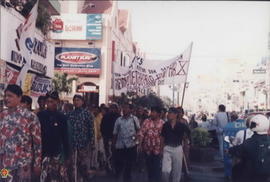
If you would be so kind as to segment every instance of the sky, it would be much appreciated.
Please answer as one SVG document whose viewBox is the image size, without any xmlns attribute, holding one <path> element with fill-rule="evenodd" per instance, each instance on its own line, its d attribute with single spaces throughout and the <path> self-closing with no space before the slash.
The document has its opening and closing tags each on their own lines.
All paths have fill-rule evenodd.
<svg viewBox="0 0 270 182">
<path fill-rule="evenodd" d="M 120 9 L 127 9 L 130 11 L 132 20 L 132 30 L 133 40 L 137 42 L 141 48 L 146 54 L 146 58 L 159 60 L 172 58 L 185 50 L 192 41 L 193 47 L 190 65 L 188 78 L 191 88 L 196 90 L 205 87 L 196 81 L 199 76 L 218 77 L 220 73 L 218 69 L 222 69 L 224 63 L 234 62 L 226 60 L 235 60 L 236 62 L 243 63 L 250 65 L 255 65 L 262 57 L 269 56 L 268 43 L 268 34 L 270 31 L 270 2 L 251 2 L 237 1 L 239 2 L 227 1 L 216 2 L 212 1 L 168 1 L 118 1 L 118 5 Z M 222 73 L 230 74 L 230 69 Z M 168 92 L 165 88 L 164 92 L 165 96 Z"/>
</svg>

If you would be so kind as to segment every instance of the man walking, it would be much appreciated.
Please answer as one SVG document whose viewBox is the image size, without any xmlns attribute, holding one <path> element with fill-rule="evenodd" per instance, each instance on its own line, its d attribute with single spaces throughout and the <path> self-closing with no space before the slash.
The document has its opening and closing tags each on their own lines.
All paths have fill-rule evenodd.
<svg viewBox="0 0 270 182">
<path fill-rule="evenodd" d="M 166 122 L 163 126 L 161 134 L 163 136 L 164 140 L 164 145 L 162 167 L 162 176 L 163 182 L 169 182 L 170 176 L 172 177 L 172 182 L 179 182 L 181 179 L 182 166 L 183 154 L 182 142 L 185 132 L 190 139 L 190 131 L 188 127 L 184 124 L 180 122 L 177 122 L 177 115 L 179 114 L 179 110 L 173 107 L 169 109 L 168 114 L 168 122 Z"/>
<path fill-rule="evenodd" d="M 161 157 L 163 146 L 161 132 L 164 121 L 160 119 L 161 109 L 157 107 L 152 107 L 151 110 L 150 118 L 145 120 L 143 123 L 139 132 L 140 143 L 140 147 L 145 154 L 146 163 L 148 174 L 148 181 L 151 182 L 159 182 L 161 177 L 161 161 L 162 155 Z"/>
<path fill-rule="evenodd" d="M 5 179 L 0 179 L 0 181 L 23 182 L 27 182 L 38 181 L 40 173 L 41 167 L 41 133 L 40 124 L 36 115 L 21 106 L 20 103 L 22 95 L 22 89 L 17 85 L 8 85 L 4 93 L 4 99 L 7 109 L 0 113 L 0 171 L 5 169 L 9 171 L 9 176 Z"/>
<path fill-rule="evenodd" d="M 90 113 L 84 106 L 84 98 L 80 95 L 74 95 L 73 99 L 73 103 L 75 107 L 75 109 L 67 115 L 67 122 L 70 127 L 71 143 L 71 162 L 73 169 L 71 172 L 72 174 L 72 180 L 76 182 L 81 180 L 86 181 L 90 181 L 89 166 L 89 159 L 88 161 L 90 151 L 90 147 L 94 147 L 94 134 L 93 117 Z"/>
<path fill-rule="evenodd" d="M 59 97 L 58 92 L 53 91 L 46 94 L 47 109 L 38 113 L 38 117 L 40 121 L 41 126 L 42 146 L 42 165 L 41 182 L 54 181 L 59 181 L 64 182 L 68 181 L 67 170 L 66 166 L 69 155 L 68 138 L 67 120 L 65 115 L 57 110 L 57 107 L 60 100 Z"/>
<path fill-rule="evenodd" d="M 229 117 L 227 111 L 226 113 L 226 108 L 225 106 L 221 104 L 218 108 L 218 111 L 215 116 L 213 122 L 216 127 L 216 131 L 219 144 L 220 155 L 222 162 L 224 159 L 223 139 L 223 130 L 224 128 L 227 124 L 229 120 Z"/>
<path fill-rule="evenodd" d="M 116 104 L 112 104 L 109 108 L 109 112 L 105 114 L 103 118 L 102 119 L 100 126 L 100 130 L 103 138 L 105 153 L 107 161 L 107 163 L 106 168 L 108 172 L 111 172 L 113 167 L 112 163 L 112 157 L 113 153 L 112 146 L 113 134 L 114 126 L 116 121 L 120 116 L 118 107 Z"/>
<path fill-rule="evenodd" d="M 131 171 L 136 159 L 137 152 L 136 141 L 136 137 L 137 133 L 140 128 L 139 122 L 137 117 L 133 116 L 131 113 L 133 106 L 130 104 L 126 104 L 122 106 L 123 116 L 117 119 L 115 124 L 114 127 L 113 133 L 114 137 L 113 144 L 115 146 L 116 150 L 115 163 L 116 173 L 116 177 L 119 178 L 122 171 L 123 170 L 124 170 L 124 174 L 123 176 L 124 182 L 131 182 Z"/>
</svg>

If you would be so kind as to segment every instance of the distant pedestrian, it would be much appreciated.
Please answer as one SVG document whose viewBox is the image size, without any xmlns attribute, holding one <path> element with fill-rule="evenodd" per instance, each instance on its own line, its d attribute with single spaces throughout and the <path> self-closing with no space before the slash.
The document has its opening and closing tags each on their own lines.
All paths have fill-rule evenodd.
<svg viewBox="0 0 270 182">
<path fill-rule="evenodd" d="M 222 161 L 224 159 L 223 142 L 223 130 L 225 126 L 226 126 L 229 121 L 229 116 L 227 112 L 226 113 L 226 108 L 225 106 L 221 104 L 218 108 L 218 112 L 216 114 L 214 118 L 213 123 L 216 127 L 216 131 L 219 144 L 220 156 Z"/>
<path fill-rule="evenodd" d="M 115 123 L 113 133 L 114 134 L 113 147 L 114 145 L 116 150 L 115 159 L 116 177 L 119 178 L 123 170 L 124 172 L 123 176 L 124 182 L 130 182 L 132 177 L 131 174 L 132 169 L 134 164 L 136 160 L 137 152 L 136 140 L 137 132 L 138 132 L 140 128 L 139 121 L 137 117 L 131 114 L 131 112 L 133 109 L 133 105 L 129 104 L 126 104 L 122 106 L 123 116 L 117 119 Z"/>
<path fill-rule="evenodd" d="M 94 144 L 95 146 L 91 156 L 91 167 L 97 170 L 100 169 L 102 169 L 105 165 L 105 155 L 104 146 L 103 142 L 100 128 L 102 119 L 104 114 L 107 112 L 108 108 L 106 107 L 105 106 L 102 110 L 98 107 L 97 107 L 93 109 L 94 121 L 94 129 L 95 133 L 94 140 Z"/>
<path fill-rule="evenodd" d="M 189 124 L 190 129 L 194 129 L 198 127 L 198 122 L 196 120 L 196 116 L 194 113 L 191 117 Z"/>
<path fill-rule="evenodd" d="M 64 102 L 63 107 L 62 111 L 63 109 L 63 114 L 66 115 L 67 115 L 74 110 L 74 108 L 73 104 L 69 103 L 65 103 Z"/>
<path fill-rule="evenodd" d="M 109 108 L 109 112 L 104 115 L 101 122 L 100 129 L 102 135 L 104 146 L 107 164 L 106 167 L 108 172 L 111 172 L 113 169 L 113 151 L 112 147 L 113 135 L 114 126 L 117 119 L 121 116 L 119 113 L 119 109 L 117 104 L 111 104 Z"/>
<path fill-rule="evenodd" d="M 182 145 L 184 154 L 183 159 L 183 170 L 185 179 L 189 178 L 189 176 L 190 160 L 189 156 L 190 150 L 190 143 L 191 143 L 190 139 L 187 134 L 186 132 L 183 137 L 183 141 Z M 189 128 L 188 120 L 184 119 L 184 109 L 182 107 L 178 107 L 179 115 L 178 113 L 177 119 L 178 121 L 184 124 Z"/>
<path fill-rule="evenodd" d="M 145 119 L 146 119 L 144 111 L 144 108 L 141 106 L 139 106 L 136 110 L 135 114 L 138 119 L 139 119 L 140 123 L 141 125 Z"/>
<path fill-rule="evenodd" d="M 39 96 L 37 101 L 39 106 L 39 108 L 38 108 L 33 112 L 36 114 L 41 111 L 42 111 L 46 109 L 46 96 Z"/>
<path fill-rule="evenodd" d="M 41 133 L 40 124 L 36 115 L 20 105 L 22 94 L 22 89 L 17 85 L 8 85 L 4 92 L 4 99 L 7 109 L 0 113 L 0 170 L 5 169 L 9 170 L 11 175 L 13 179 L 9 176 L 5 179 L 1 178 L 0 181 L 13 182 L 33 182 L 38 181 L 40 175 L 41 165 Z"/>
<path fill-rule="evenodd" d="M 161 134 L 163 136 L 164 140 L 163 160 L 162 163 L 162 176 L 163 182 L 169 182 L 170 177 L 171 175 L 171 178 L 172 182 L 179 182 L 181 178 L 183 154 L 183 147 L 182 149 L 183 138 L 185 134 L 185 132 L 189 138 L 190 136 L 190 131 L 188 127 L 184 124 L 180 122 L 177 122 L 177 115 L 179 114 L 179 110 L 173 107 L 169 109 L 167 119 L 168 117 L 168 122 L 166 122 L 163 126 Z"/>
<path fill-rule="evenodd" d="M 139 119 L 140 125 L 141 126 L 142 126 L 144 121 L 148 118 L 148 109 L 146 108 L 141 107 L 143 106 L 139 106 L 136 110 L 136 108 L 134 109 L 135 113 L 134 111 L 135 116 Z M 142 151 L 138 150 L 137 153 L 137 159 L 135 164 L 136 168 L 137 169 L 141 172 L 144 172 L 146 167 L 145 160 L 145 155 Z"/>
<path fill-rule="evenodd" d="M 47 93 L 46 98 L 47 109 L 38 113 L 38 117 L 40 121 L 41 125 L 42 141 L 42 167 L 41 182 L 59 181 L 64 182 L 68 181 L 67 170 L 67 161 L 69 157 L 68 135 L 67 122 L 65 115 L 57 110 L 59 102 L 58 92 L 54 91 L 50 91 L 52 92 Z"/>
<path fill-rule="evenodd" d="M 32 98 L 31 97 L 27 95 L 23 95 L 21 99 L 21 106 L 29 110 L 30 111 L 32 111 Z"/>
<path fill-rule="evenodd" d="M 161 164 L 163 145 L 161 134 L 162 127 L 164 123 L 164 121 L 160 119 L 161 109 L 157 107 L 152 107 L 151 110 L 150 118 L 145 120 L 142 125 L 139 133 L 140 145 L 141 150 L 144 154 L 145 156 L 148 175 L 148 182 L 159 182 L 161 179 Z"/>
<path fill-rule="evenodd" d="M 162 108 L 161 110 L 161 114 L 160 118 L 165 122 L 167 121 L 167 109 L 166 108 Z"/>
</svg>

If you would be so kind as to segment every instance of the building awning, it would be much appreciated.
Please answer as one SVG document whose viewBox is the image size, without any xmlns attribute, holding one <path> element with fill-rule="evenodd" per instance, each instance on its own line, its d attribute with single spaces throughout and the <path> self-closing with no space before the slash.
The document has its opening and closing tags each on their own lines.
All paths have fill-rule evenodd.
<svg viewBox="0 0 270 182">
<path fill-rule="evenodd" d="M 99 91 L 99 86 L 98 86 L 91 82 L 87 82 L 85 83 L 84 83 L 78 86 L 77 88 L 77 92 L 80 93 L 98 93 Z"/>
</svg>

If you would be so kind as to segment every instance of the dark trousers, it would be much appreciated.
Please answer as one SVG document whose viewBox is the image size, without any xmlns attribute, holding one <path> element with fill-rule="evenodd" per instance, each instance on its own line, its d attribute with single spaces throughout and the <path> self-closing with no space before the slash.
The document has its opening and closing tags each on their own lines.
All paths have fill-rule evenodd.
<svg viewBox="0 0 270 182">
<path fill-rule="evenodd" d="M 132 148 L 116 149 L 115 154 L 115 163 L 116 177 L 119 178 L 123 170 L 124 171 L 123 178 L 125 182 L 130 182 L 131 178 L 131 171 L 134 164 L 136 160 L 137 151 L 136 147 L 130 147 Z"/>
<path fill-rule="evenodd" d="M 110 138 L 108 138 L 104 137 L 103 139 L 105 152 L 106 158 L 106 163 L 107 161 L 106 168 L 108 172 L 110 172 L 114 170 L 113 161 L 113 157 L 114 159 L 113 155 L 114 155 L 112 144 L 109 143 L 112 143 L 112 139 Z"/>
<path fill-rule="evenodd" d="M 160 182 L 161 180 L 161 166 L 162 168 L 161 164 L 162 163 L 161 161 L 161 157 L 160 155 L 150 154 L 145 154 L 146 163 L 148 175 L 148 181 L 151 182 Z"/>
</svg>

